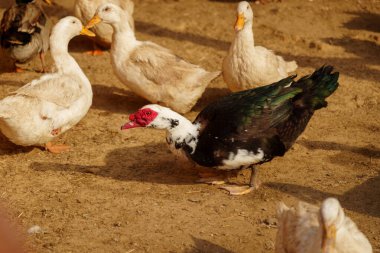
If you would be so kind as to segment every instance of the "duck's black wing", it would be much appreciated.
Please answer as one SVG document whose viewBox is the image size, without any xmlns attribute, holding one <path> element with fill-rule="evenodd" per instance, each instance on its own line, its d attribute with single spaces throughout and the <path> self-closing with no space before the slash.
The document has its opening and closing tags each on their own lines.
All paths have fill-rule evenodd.
<svg viewBox="0 0 380 253">
<path fill-rule="evenodd" d="M 326 105 L 325 98 L 331 94 L 337 87 L 338 73 L 331 74 L 332 67 L 327 66 L 318 70 L 311 75 L 301 78 L 298 82 L 294 81 L 295 76 L 289 77 L 273 84 L 245 91 L 235 93 L 218 100 L 205 108 L 197 117 L 193 124 L 200 124 L 200 132 L 196 150 L 191 156 L 196 162 L 204 166 L 216 166 L 223 165 L 223 161 L 230 158 L 240 150 L 244 150 L 249 153 L 256 154 L 261 150 L 264 154 L 262 162 L 270 160 L 275 156 L 282 156 L 290 147 L 305 128 L 314 111 Z"/>
</svg>

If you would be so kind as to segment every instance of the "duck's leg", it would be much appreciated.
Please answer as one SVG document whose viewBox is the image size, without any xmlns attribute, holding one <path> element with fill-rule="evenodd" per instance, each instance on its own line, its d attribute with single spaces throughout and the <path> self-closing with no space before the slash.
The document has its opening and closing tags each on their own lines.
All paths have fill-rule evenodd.
<svg viewBox="0 0 380 253">
<path fill-rule="evenodd" d="M 47 71 L 45 61 L 45 54 L 44 52 L 40 52 L 40 53 L 39 55 L 42 67 L 41 73 L 46 73 Z"/>
<path fill-rule="evenodd" d="M 104 51 L 103 53 L 103 50 L 99 49 L 95 42 L 93 42 L 93 50 L 88 51 L 85 53 L 93 56 L 96 56 L 103 55 Z"/>
<path fill-rule="evenodd" d="M 45 144 L 45 149 L 52 153 L 57 154 L 65 152 L 70 150 L 70 146 L 61 144 L 55 144 L 55 145 L 50 142 L 49 142 Z"/>
<path fill-rule="evenodd" d="M 239 186 L 231 185 L 219 187 L 222 189 L 227 190 L 230 194 L 231 195 L 242 195 L 247 194 L 253 191 L 254 189 L 258 189 L 260 184 L 259 181 L 257 177 L 258 173 L 258 169 L 252 165 L 249 167 L 251 170 L 251 174 L 250 181 L 249 185 L 243 186 Z"/>
<path fill-rule="evenodd" d="M 17 73 L 21 73 L 25 72 L 25 69 L 22 68 L 16 65 L 18 64 L 14 63 L 14 72 Z"/>
</svg>

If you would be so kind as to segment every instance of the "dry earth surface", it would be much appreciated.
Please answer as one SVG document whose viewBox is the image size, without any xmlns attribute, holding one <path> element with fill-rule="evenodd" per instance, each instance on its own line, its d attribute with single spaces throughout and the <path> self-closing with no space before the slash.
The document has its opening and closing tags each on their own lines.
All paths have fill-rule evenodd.
<svg viewBox="0 0 380 253">
<path fill-rule="evenodd" d="M 253 5 L 255 15 L 254 28 L 256 42 L 274 50 L 289 60 L 294 59 L 299 63 L 298 75 L 303 75 L 326 63 L 334 65 L 341 74 L 340 87 L 330 99 L 328 108 L 318 111 L 292 149 L 283 157 L 261 166 L 262 187 L 253 193 L 239 197 L 233 197 L 214 186 L 197 184 L 197 171 L 190 165 L 177 161 L 165 146 L 165 132 L 145 129 L 134 129 L 123 133 L 119 129 L 130 113 L 147 103 L 128 90 L 113 74 L 108 51 L 103 56 L 92 56 L 82 53 L 92 47 L 86 38 L 75 38 L 70 45 L 70 51 L 93 84 L 94 102 L 87 116 L 75 127 L 55 141 L 73 146 L 71 152 L 55 155 L 36 148 L 20 148 L 7 141 L 5 137 L 0 137 L 0 193 L 1 201 L 25 230 L 34 225 L 39 225 L 44 233 L 29 235 L 27 242 L 32 252 L 240 252 L 273 252 L 276 230 L 275 222 L 276 202 L 282 200 L 291 206 L 300 200 L 318 204 L 327 197 L 333 196 L 339 199 L 349 215 L 369 238 L 376 253 L 380 251 L 380 83 L 380 0 L 282 0 Z M 219 69 L 233 36 L 236 1 L 220 0 L 136 0 L 135 14 L 137 37 L 142 40 L 151 40 L 171 49 L 182 57 L 211 70 Z M 32 71 L 19 74 L 11 73 L 9 61 L 2 57 L 0 65 L 0 98 L 40 75 Z M 192 118 L 208 103 L 229 93 L 222 79 L 218 78 L 209 87 L 193 111 L 185 116 Z M 57 0 L 55 6 L 46 9 L 55 20 L 70 13 L 74 1 Z M 27 66 L 38 70 L 40 66 L 38 57 Z M 242 172 L 235 182 L 248 181 L 247 173 Z M 0 4 L 1 12 L 10 4 L 10 0 L 2 0 Z"/>
</svg>

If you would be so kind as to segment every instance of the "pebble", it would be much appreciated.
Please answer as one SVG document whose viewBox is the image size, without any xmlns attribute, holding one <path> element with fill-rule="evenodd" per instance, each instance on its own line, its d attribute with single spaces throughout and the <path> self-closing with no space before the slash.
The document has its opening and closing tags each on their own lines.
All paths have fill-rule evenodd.
<svg viewBox="0 0 380 253">
<path fill-rule="evenodd" d="M 35 234 L 42 233 L 42 228 L 39 226 L 37 225 L 35 225 L 31 227 L 26 231 L 30 234 Z"/>
<path fill-rule="evenodd" d="M 263 220 L 263 223 L 266 225 L 272 226 L 276 226 L 277 224 L 277 219 L 275 218 L 267 218 Z"/>
<path fill-rule="evenodd" d="M 201 199 L 197 198 L 189 198 L 188 201 L 195 203 L 197 203 L 201 202 Z"/>
</svg>

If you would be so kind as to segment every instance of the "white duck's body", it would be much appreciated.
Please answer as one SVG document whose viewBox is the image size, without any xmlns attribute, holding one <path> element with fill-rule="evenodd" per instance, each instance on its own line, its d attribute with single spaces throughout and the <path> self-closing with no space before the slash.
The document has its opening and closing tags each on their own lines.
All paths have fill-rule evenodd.
<svg viewBox="0 0 380 253">
<path fill-rule="evenodd" d="M 134 31 L 128 24 L 129 15 L 121 10 L 115 5 L 109 4 L 99 7 L 97 13 L 108 6 L 112 9 L 109 14 L 115 14 L 114 21 L 108 21 L 114 29 L 113 40 L 111 47 L 111 53 L 113 69 L 118 78 L 130 89 L 137 94 L 153 103 L 159 103 L 167 106 L 178 112 L 183 113 L 190 111 L 205 90 L 210 81 L 220 75 L 220 71 L 214 72 L 209 72 L 198 66 L 187 62 L 176 55 L 171 51 L 152 42 L 146 41 L 138 41 L 135 37 Z"/>
<path fill-rule="evenodd" d="M 63 35 L 62 30 L 57 24 L 50 38 L 51 52 L 57 69 L 56 73 L 43 75 L 42 77 L 27 84 L 0 101 L 0 129 L 4 135 L 16 144 L 24 146 L 41 145 L 51 141 L 54 138 L 68 130 L 80 121 L 87 113 L 92 103 L 92 89 L 89 81 L 73 57 L 68 54 L 67 47 L 71 38 Z"/>
<path fill-rule="evenodd" d="M 278 211 L 279 226 L 276 241 L 276 253 L 359 253 L 372 253 L 372 248 L 368 240 L 362 232 L 358 229 L 356 225 L 349 217 L 345 216 L 344 212 L 337 200 L 332 198 L 328 198 L 323 203 L 321 208 L 302 202 L 300 202 L 296 208 L 290 208 L 281 202 Z M 333 233 L 330 232 L 328 227 L 333 227 Z"/>
<path fill-rule="evenodd" d="M 132 17 L 134 10 L 134 4 L 132 0 L 76 0 L 74 7 L 74 15 L 77 17 L 85 24 L 90 20 L 95 13 L 99 5 L 106 3 L 112 3 L 116 5 L 121 7 L 121 8 L 129 13 L 130 17 L 128 21 L 134 31 L 134 21 Z M 93 28 L 94 33 L 97 35 L 94 39 L 101 47 L 109 48 L 112 42 L 112 38 L 113 30 L 109 24 L 102 23 Z"/>
<path fill-rule="evenodd" d="M 252 29 L 252 22 L 253 14 L 248 2 L 241 2 L 238 7 L 238 16 L 241 15 L 241 19 L 245 19 L 241 28 L 238 27 L 235 36 L 228 53 L 223 62 L 223 77 L 230 90 L 237 91 L 246 90 L 278 81 L 288 76 L 290 72 L 297 70 L 297 65 L 295 61 L 287 62 L 280 56 L 276 55 L 272 51 L 260 46 L 255 46 L 254 41 L 254 35 Z"/>
</svg>

